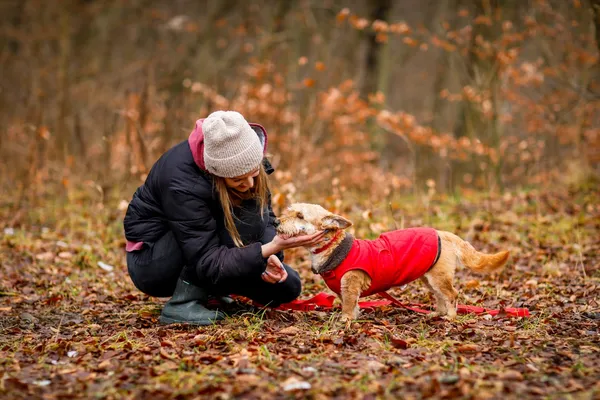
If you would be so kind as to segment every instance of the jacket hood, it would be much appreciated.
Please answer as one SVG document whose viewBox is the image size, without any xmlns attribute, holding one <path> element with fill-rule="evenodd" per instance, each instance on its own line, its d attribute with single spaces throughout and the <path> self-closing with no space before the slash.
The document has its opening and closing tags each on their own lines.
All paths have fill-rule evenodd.
<svg viewBox="0 0 600 400">
<path fill-rule="evenodd" d="M 195 124 L 195 128 L 189 135 L 188 141 L 194 160 L 198 167 L 204 171 L 206 171 L 204 160 L 204 135 L 202 129 L 202 124 L 205 119 L 198 119 Z M 263 153 L 266 153 L 267 147 L 267 133 L 264 127 L 259 124 L 253 123 L 248 123 L 256 133 L 263 146 Z"/>
</svg>

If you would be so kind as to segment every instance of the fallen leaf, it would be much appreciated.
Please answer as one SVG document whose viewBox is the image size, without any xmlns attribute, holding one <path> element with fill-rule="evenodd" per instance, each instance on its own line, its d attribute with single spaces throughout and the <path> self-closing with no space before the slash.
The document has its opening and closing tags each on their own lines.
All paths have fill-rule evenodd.
<svg viewBox="0 0 600 400">
<path fill-rule="evenodd" d="M 253 386 L 257 384 L 261 381 L 261 377 L 255 374 L 240 374 L 242 375 L 237 375 L 235 379 L 236 383 L 239 383 L 248 385 Z"/>
<path fill-rule="evenodd" d="M 229 357 L 233 364 L 233 366 L 239 369 L 246 369 L 251 367 L 252 365 L 250 362 L 249 358 L 250 354 L 247 349 L 242 349 L 240 352 Z"/>
<path fill-rule="evenodd" d="M 287 327 L 280 330 L 279 331 L 280 334 L 289 335 L 294 335 L 300 333 L 300 329 L 297 327 L 293 325 L 291 325 Z"/>
<path fill-rule="evenodd" d="M 463 344 L 465 345 L 460 345 L 456 347 L 456 350 L 461 353 L 475 352 L 479 351 L 479 346 L 475 344 Z"/>
<path fill-rule="evenodd" d="M 62 375 L 75 373 L 76 371 L 77 373 L 78 369 L 74 367 L 70 368 L 67 368 L 59 370 L 58 373 Z"/>
<path fill-rule="evenodd" d="M 536 279 L 531 279 L 527 281 L 526 281 L 524 285 L 528 287 L 530 287 L 534 288 L 538 286 L 538 280 Z"/>
<path fill-rule="evenodd" d="M 377 371 L 386 368 L 386 365 L 378 361 L 374 360 L 369 360 L 365 365 L 366 369 L 372 371 Z"/>
<path fill-rule="evenodd" d="M 310 383 L 305 381 L 300 380 L 295 377 L 291 377 L 287 379 L 281 384 L 283 390 L 285 391 L 302 390 L 307 390 L 311 388 L 312 387 Z"/>
<path fill-rule="evenodd" d="M 534 365 L 530 363 L 529 363 L 525 365 L 527 369 L 533 372 L 539 372 L 539 369 Z"/>
<path fill-rule="evenodd" d="M 302 368 L 302 371 L 307 372 L 313 374 L 317 373 L 318 372 L 317 369 L 311 366 L 306 366 Z"/>
<path fill-rule="evenodd" d="M 479 280 L 474 279 L 468 281 L 464 284 L 465 288 L 470 289 L 476 288 L 480 286 L 480 284 Z"/>
<path fill-rule="evenodd" d="M 168 353 L 164 347 L 161 347 L 159 351 L 160 356 L 166 359 L 175 359 L 176 357 L 175 355 Z"/>
<path fill-rule="evenodd" d="M 30 323 L 36 323 L 38 320 L 39 319 L 35 317 L 29 313 L 25 313 L 27 312 L 20 314 L 20 318 Z"/>
<path fill-rule="evenodd" d="M 408 342 L 402 339 L 394 337 L 393 336 L 390 340 L 391 343 L 394 348 L 403 349 L 407 349 L 410 345 Z"/>
<path fill-rule="evenodd" d="M 111 368 L 112 364 L 112 363 L 111 359 L 107 359 L 98 364 L 98 368 L 102 370 L 106 370 Z"/>
<path fill-rule="evenodd" d="M 105 263 L 101 261 L 99 261 L 98 264 L 99 267 L 108 272 L 114 271 L 112 270 L 115 268 L 111 265 Z"/>
<path fill-rule="evenodd" d="M 210 337 L 209 335 L 203 334 L 199 334 L 195 336 L 194 335 L 193 342 L 197 345 L 204 345 L 209 341 Z"/>
<path fill-rule="evenodd" d="M 53 259 L 55 255 L 54 254 L 53 252 L 45 252 L 36 255 L 36 259 L 42 261 L 48 261 Z"/>
<path fill-rule="evenodd" d="M 519 381 L 523 381 L 524 379 L 523 375 L 518 371 L 514 370 L 507 370 L 509 371 L 504 371 L 500 372 L 499 377 L 500 379 L 504 380 Z"/>
</svg>

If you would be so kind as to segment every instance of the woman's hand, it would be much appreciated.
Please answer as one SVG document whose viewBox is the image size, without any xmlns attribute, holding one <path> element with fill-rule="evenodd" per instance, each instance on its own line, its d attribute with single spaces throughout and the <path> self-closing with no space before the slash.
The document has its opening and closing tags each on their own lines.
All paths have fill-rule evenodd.
<svg viewBox="0 0 600 400">
<path fill-rule="evenodd" d="M 262 246 L 262 255 L 264 259 L 283 250 L 298 247 L 311 247 L 315 246 L 321 242 L 325 236 L 326 232 L 324 231 L 320 231 L 309 235 L 303 235 L 289 238 L 276 235 L 272 240 L 272 241 Z"/>
<path fill-rule="evenodd" d="M 262 273 L 261 277 L 265 282 L 272 283 L 279 283 L 283 282 L 288 278 L 288 274 L 280 260 L 274 255 L 272 255 L 268 258 L 266 270 Z"/>
<path fill-rule="evenodd" d="M 293 237 L 288 237 L 277 235 L 271 241 L 276 244 L 282 250 L 298 247 L 312 247 L 320 243 L 323 239 L 325 235 L 325 231 L 320 231 L 309 235 L 304 235 Z"/>
</svg>

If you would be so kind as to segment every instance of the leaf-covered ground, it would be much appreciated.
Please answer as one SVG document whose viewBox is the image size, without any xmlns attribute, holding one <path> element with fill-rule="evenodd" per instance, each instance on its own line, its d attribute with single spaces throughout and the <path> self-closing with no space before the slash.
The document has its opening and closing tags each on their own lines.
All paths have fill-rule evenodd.
<svg viewBox="0 0 600 400">
<path fill-rule="evenodd" d="M 502 273 L 480 278 L 462 269 L 456 276 L 460 303 L 491 307 L 528 307 L 531 318 L 461 316 L 454 322 L 428 318 L 402 309 L 390 307 L 364 313 L 349 331 L 337 324 L 338 312 L 300 312 L 246 309 L 216 326 L 196 328 L 158 326 L 157 319 L 164 299 L 149 298 L 134 289 L 125 268 L 121 222 L 124 204 L 106 198 L 101 202 L 86 191 L 36 198 L 27 208 L 18 211 L 12 198 L 0 198 L 0 398 L 196 398 L 439 398 L 598 398 L 600 394 L 600 305 L 600 194 L 595 187 L 538 191 L 492 196 L 471 195 L 467 198 L 408 199 L 370 207 L 348 196 L 343 203 L 352 205 L 343 213 L 355 221 L 355 235 L 371 238 L 384 228 L 425 224 L 457 232 L 483 250 L 511 249 L 513 258 Z M 288 252 L 288 261 L 301 271 L 305 286 L 303 297 L 326 289 L 320 279 L 309 271 L 304 249 Z M 391 292 L 403 301 L 430 302 L 429 295 L 419 282 Z"/>
</svg>

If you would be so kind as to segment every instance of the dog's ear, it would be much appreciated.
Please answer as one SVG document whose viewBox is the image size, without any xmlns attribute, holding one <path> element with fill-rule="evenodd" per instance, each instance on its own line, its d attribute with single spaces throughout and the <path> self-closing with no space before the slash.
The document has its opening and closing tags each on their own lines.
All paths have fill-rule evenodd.
<svg viewBox="0 0 600 400">
<path fill-rule="evenodd" d="M 352 226 L 352 222 L 341 216 L 334 214 L 330 214 L 322 219 L 321 224 L 322 229 L 345 229 Z"/>
</svg>

